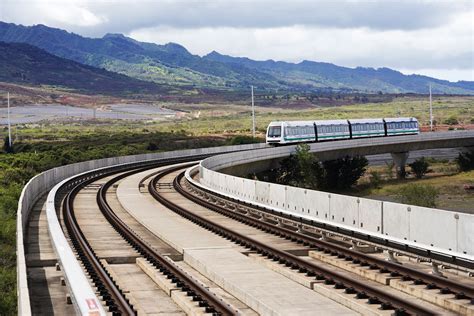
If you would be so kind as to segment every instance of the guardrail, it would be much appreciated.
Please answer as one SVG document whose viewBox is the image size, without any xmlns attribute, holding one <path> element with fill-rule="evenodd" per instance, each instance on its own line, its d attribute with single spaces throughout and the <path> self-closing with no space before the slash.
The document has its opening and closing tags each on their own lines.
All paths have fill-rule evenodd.
<svg viewBox="0 0 474 316">
<path fill-rule="evenodd" d="M 25 257 L 24 234 L 31 208 L 37 201 L 42 196 L 60 182 L 72 176 L 88 171 L 105 167 L 136 162 L 143 162 L 161 159 L 188 156 L 195 156 L 207 154 L 214 154 L 228 152 L 265 148 L 266 144 L 251 144 L 247 145 L 241 145 L 204 148 L 138 155 L 109 158 L 89 161 L 53 168 L 35 176 L 27 183 L 23 189 L 19 200 L 17 214 L 17 283 L 18 315 L 31 315 L 31 309 L 27 278 L 27 270 Z"/>
<path fill-rule="evenodd" d="M 200 181 L 206 188 L 235 199 L 286 214 L 290 214 L 299 218 L 343 230 L 349 234 L 368 236 L 381 242 L 391 242 L 430 252 L 441 254 L 446 258 L 461 259 L 468 262 L 474 262 L 474 215 L 448 211 L 347 196 L 257 181 L 218 172 L 223 169 L 230 170 L 237 166 L 247 164 L 258 165 L 261 160 L 280 158 L 288 155 L 294 151 L 294 146 L 257 150 L 244 155 L 238 154 L 227 154 L 215 156 L 202 161 L 199 168 L 200 174 Z M 353 153 L 364 154 L 425 149 L 438 146 L 447 148 L 451 146 L 474 146 L 474 131 L 467 132 L 454 132 L 412 136 L 378 138 L 366 140 L 332 142 L 311 144 L 311 150 L 321 157 L 336 157 Z"/>
</svg>

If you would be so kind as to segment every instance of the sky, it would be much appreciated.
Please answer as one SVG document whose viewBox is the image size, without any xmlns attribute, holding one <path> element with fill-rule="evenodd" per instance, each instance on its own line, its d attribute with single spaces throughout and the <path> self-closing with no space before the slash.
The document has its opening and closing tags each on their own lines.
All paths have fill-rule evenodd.
<svg viewBox="0 0 474 316">
<path fill-rule="evenodd" d="M 214 50 L 222 54 L 261 60 L 269 59 L 296 62 L 307 60 L 327 62 L 349 67 L 387 67 L 398 70 L 406 74 L 422 74 L 452 81 L 465 80 L 474 81 L 474 0 L 291 0 L 201 0 L 0 0 L 0 21 L 26 25 L 43 24 L 90 37 L 101 37 L 107 33 L 122 33 L 137 40 L 162 44 L 173 42 L 183 45 L 193 54 L 204 55 Z"/>
</svg>

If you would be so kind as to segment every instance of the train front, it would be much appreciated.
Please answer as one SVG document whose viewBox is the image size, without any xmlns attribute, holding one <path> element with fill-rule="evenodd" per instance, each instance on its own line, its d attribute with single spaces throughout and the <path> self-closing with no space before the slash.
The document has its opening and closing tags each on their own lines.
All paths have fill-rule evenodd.
<svg viewBox="0 0 474 316">
<path fill-rule="evenodd" d="M 282 143 L 282 141 L 283 127 L 281 122 L 271 122 L 268 127 L 267 129 L 266 138 L 266 143 L 272 145 L 276 145 Z"/>
</svg>

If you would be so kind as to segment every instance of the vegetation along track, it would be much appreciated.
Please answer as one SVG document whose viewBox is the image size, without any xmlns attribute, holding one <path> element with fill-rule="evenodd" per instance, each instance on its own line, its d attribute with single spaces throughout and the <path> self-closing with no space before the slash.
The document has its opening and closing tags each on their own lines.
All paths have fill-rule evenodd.
<svg viewBox="0 0 474 316">
<path fill-rule="evenodd" d="M 267 232 L 296 242 L 326 253 L 346 260 L 362 266 L 368 266 L 373 270 L 378 270 L 382 273 L 389 273 L 393 277 L 401 276 L 403 281 L 413 281 L 418 285 L 424 284 L 430 289 L 439 289 L 442 294 L 454 293 L 457 299 L 470 299 L 472 304 L 474 304 L 474 287 L 456 282 L 447 278 L 424 272 L 390 261 L 379 258 L 360 252 L 345 247 L 329 241 L 324 240 L 278 225 L 278 222 L 272 223 L 268 221 L 264 221 L 237 211 L 235 207 L 231 210 L 190 193 L 189 191 L 182 187 L 181 183 L 184 173 L 181 173 L 176 179 L 174 185 L 176 190 L 182 195 L 198 204 L 216 212 Z M 224 200 L 223 205 L 235 203 L 214 195 L 210 194 L 216 200 Z M 202 188 L 192 188 L 201 192 Z M 185 180 L 191 187 L 194 186 Z M 209 196 L 208 192 L 203 193 Z"/>
<path fill-rule="evenodd" d="M 204 308 L 206 313 L 210 313 L 214 315 L 233 315 L 237 313 L 230 306 L 200 284 L 179 269 L 148 245 L 117 216 L 107 202 L 106 197 L 107 189 L 119 180 L 138 172 L 174 163 L 191 161 L 201 157 L 189 157 L 182 159 L 169 159 L 159 162 L 151 163 L 145 166 L 121 169 L 111 168 L 111 171 L 101 173 L 95 176 L 87 176 L 68 185 L 63 188 L 72 188 L 66 195 L 63 201 L 63 216 L 68 233 L 72 243 L 89 276 L 112 315 L 135 315 L 136 311 L 101 263 L 79 226 L 74 213 L 74 199 L 80 190 L 89 184 L 102 178 L 122 172 L 121 174 L 106 182 L 99 190 L 97 196 L 97 202 L 100 209 L 109 222 L 122 237 L 147 260 L 184 292 L 194 301 L 198 302 L 200 307 Z"/>
<path fill-rule="evenodd" d="M 370 304 L 380 304 L 381 309 L 394 309 L 396 315 L 405 315 L 409 314 L 424 315 L 432 315 L 432 311 L 420 305 L 408 301 L 360 281 L 351 278 L 327 268 L 306 260 L 294 255 L 258 241 L 194 213 L 176 204 L 172 201 L 162 196 L 156 188 L 159 180 L 165 176 L 182 168 L 183 167 L 172 167 L 164 170 L 154 177 L 149 183 L 149 192 L 155 199 L 173 211 L 187 219 L 217 234 L 251 250 L 309 276 L 314 277 L 318 280 L 325 280 L 325 284 L 334 284 L 335 289 L 345 289 L 346 293 L 355 295 L 360 299 L 367 299 Z M 184 172 L 174 179 L 173 184 L 175 189 L 186 197 L 202 205 L 206 205 L 196 199 L 182 188 L 180 182 L 184 175 Z M 210 208 L 228 215 L 235 218 L 232 213 L 222 212 L 209 206 Z M 289 237 L 296 241 L 301 240 L 302 236 Z M 310 246 L 317 246 L 313 243 L 300 241 Z M 265 230 L 270 232 L 270 226 Z"/>
</svg>

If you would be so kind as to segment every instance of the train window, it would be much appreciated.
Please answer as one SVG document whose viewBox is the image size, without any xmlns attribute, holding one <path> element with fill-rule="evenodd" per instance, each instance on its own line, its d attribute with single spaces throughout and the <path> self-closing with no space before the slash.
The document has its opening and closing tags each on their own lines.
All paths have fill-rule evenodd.
<svg viewBox="0 0 474 316">
<path fill-rule="evenodd" d="M 281 127 L 279 126 L 271 126 L 269 129 L 268 136 L 271 137 L 280 137 L 281 135 Z"/>
</svg>

